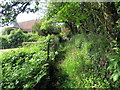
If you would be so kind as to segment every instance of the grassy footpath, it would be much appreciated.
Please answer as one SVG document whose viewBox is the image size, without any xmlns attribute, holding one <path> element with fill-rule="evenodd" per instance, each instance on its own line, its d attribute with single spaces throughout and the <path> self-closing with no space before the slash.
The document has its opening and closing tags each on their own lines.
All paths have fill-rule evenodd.
<svg viewBox="0 0 120 90">
<path fill-rule="evenodd" d="M 109 63 L 107 57 L 109 53 L 109 43 L 105 40 L 103 40 L 103 38 L 96 36 L 98 35 L 88 34 L 80 34 L 73 36 L 70 40 L 64 43 L 60 47 L 58 51 L 58 55 L 55 57 L 55 61 L 52 63 L 51 68 L 51 72 L 50 76 L 51 80 L 51 87 L 60 88 L 111 88 L 112 81 L 110 79 L 110 75 L 108 70 L 107 69 Z"/>
</svg>

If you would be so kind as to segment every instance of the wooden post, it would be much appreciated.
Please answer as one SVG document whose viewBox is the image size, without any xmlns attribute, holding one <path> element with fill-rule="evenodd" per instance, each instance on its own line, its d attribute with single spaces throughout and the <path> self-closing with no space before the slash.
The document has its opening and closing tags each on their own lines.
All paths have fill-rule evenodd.
<svg viewBox="0 0 120 90">
<path fill-rule="evenodd" d="M 47 60 L 49 63 L 49 59 L 50 49 L 50 38 L 47 43 Z"/>
</svg>

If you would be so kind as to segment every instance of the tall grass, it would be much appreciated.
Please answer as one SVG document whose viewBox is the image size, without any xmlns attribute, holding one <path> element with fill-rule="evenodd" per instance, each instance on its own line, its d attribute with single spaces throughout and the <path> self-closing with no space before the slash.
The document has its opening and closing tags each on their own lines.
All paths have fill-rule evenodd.
<svg viewBox="0 0 120 90">
<path fill-rule="evenodd" d="M 107 57 L 110 45 L 107 41 L 102 38 L 97 36 L 98 35 L 88 34 L 80 34 L 73 36 L 70 41 L 66 42 L 64 48 L 65 51 L 66 49 L 65 59 L 60 62 L 58 67 L 61 68 L 61 69 L 67 77 L 66 79 L 62 80 L 63 81 L 58 83 L 60 83 L 60 87 L 67 88 L 110 88 L 110 84 L 108 78 L 109 78 L 109 74 L 106 78 L 106 74 L 108 73 L 107 68 L 107 61 L 108 63 Z M 60 74 L 59 77 L 61 76 Z M 62 79 L 61 77 L 60 79 Z"/>
</svg>

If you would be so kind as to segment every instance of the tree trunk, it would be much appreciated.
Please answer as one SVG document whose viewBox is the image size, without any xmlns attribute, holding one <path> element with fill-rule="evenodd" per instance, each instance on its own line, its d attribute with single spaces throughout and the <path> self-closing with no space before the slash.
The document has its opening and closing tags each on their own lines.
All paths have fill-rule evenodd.
<svg viewBox="0 0 120 90">
<path fill-rule="evenodd" d="M 106 27 L 106 30 L 111 34 L 114 27 L 115 27 L 116 23 L 116 21 L 117 21 L 119 17 L 118 16 L 117 11 L 113 2 L 109 3 L 111 2 L 107 3 L 103 3 L 103 7 L 102 8 L 104 12 L 104 15 L 105 23 L 104 23 Z"/>
</svg>

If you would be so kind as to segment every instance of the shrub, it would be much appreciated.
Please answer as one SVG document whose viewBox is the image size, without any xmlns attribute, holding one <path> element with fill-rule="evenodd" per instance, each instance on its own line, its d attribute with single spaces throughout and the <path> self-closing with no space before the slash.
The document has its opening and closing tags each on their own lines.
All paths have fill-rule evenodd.
<svg viewBox="0 0 120 90">
<path fill-rule="evenodd" d="M 39 32 L 41 27 L 42 21 L 43 20 L 40 21 L 35 23 L 32 28 L 32 32 Z"/>
<path fill-rule="evenodd" d="M 0 41 L 1 45 L 0 43 L 0 49 L 5 49 L 9 48 L 8 36 L 0 36 Z"/>
<path fill-rule="evenodd" d="M 39 36 L 39 39 L 36 41 L 43 41 L 47 39 L 47 37 L 45 36 Z"/>
<path fill-rule="evenodd" d="M 17 47 L 22 45 L 22 41 L 23 43 L 26 39 L 26 37 L 24 33 L 20 30 L 16 31 L 12 31 L 8 39 L 9 39 L 10 46 L 13 47 L 11 48 Z"/>
<path fill-rule="evenodd" d="M 37 33 L 31 34 L 33 33 L 29 33 L 27 34 L 26 35 L 26 42 L 36 42 L 39 38 L 40 37 Z"/>
<path fill-rule="evenodd" d="M 9 28 L 5 28 L 3 32 L 2 31 L 2 35 L 8 35 L 12 32 L 10 31 L 17 31 L 18 29 L 19 28 L 10 27 Z"/>
<path fill-rule="evenodd" d="M 46 45 L 45 43 L 43 44 L 32 45 L 31 47 L 25 47 L 21 49 L 13 51 L 4 52 L 0 57 L 2 61 L 2 88 L 5 89 L 23 89 L 27 88 L 32 89 L 39 83 L 41 83 L 41 80 L 47 75 L 47 64 L 48 66 L 47 60 Z M 42 84 L 40 84 L 39 88 L 41 88 L 45 86 Z"/>
<path fill-rule="evenodd" d="M 48 34 L 52 35 L 50 34 L 58 35 L 60 32 L 60 30 L 56 28 L 56 27 L 53 23 L 53 25 L 49 23 L 45 23 L 45 25 L 43 24 L 40 30 L 39 34 L 45 36 L 50 35 Z"/>
<path fill-rule="evenodd" d="M 10 35 L 4 35 L 0 36 L 1 48 L 0 46 L 1 49 L 14 48 L 21 46 L 23 42 L 36 42 L 39 38 L 40 37 L 37 33 L 31 34 L 33 33 L 26 33 L 28 34 L 23 33 L 23 31 L 19 29 L 18 31 L 12 31 Z"/>
<path fill-rule="evenodd" d="M 46 36 L 49 34 L 51 35 L 52 34 L 59 34 L 60 33 L 60 29 L 56 27 L 56 23 L 53 23 L 53 19 L 48 20 L 44 19 L 43 18 L 40 22 L 36 23 L 33 27 L 33 32 L 38 32 L 39 35 Z"/>
<path fill-rule="evenodd" d="M 108 68 L 108 70 L 110 70 L 112 75 L 111 75 L 110 79 L 113 80 L 114 86 L 114 87 L 119 88 L 120 88 L 120 78 L 119 80 L 120 76 L 120 48 L 118 43 L 116 43 L 118 42 L 114 40 L 112 44 L 113 48 L 111 49 L 115 51 L 113 52 L 109 55 L 110 64 Z"/>
</svg>

